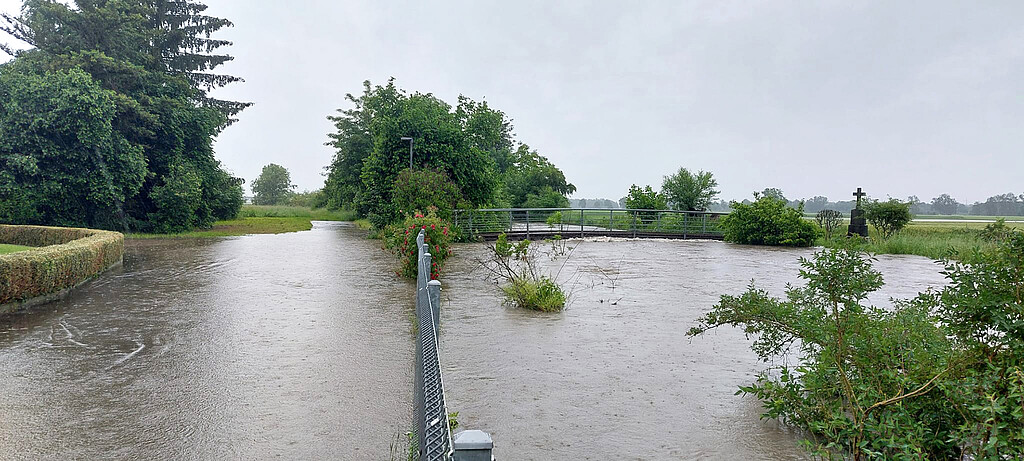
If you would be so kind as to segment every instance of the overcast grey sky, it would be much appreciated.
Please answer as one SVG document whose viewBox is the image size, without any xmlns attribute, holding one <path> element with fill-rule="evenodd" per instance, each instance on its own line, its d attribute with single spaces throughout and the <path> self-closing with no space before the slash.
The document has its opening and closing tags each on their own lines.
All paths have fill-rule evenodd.
<svg viewBox="0 0 1024 461">
<path fill-rule="evenodd" d="M 266 163 L 284 164 L 301 190 L 319 188 L 333 151 L 323 145 L 332 126 L 325 117 L 345 105 L 344 93 L 360 91 L 363 79 L 379 84 L 393 75 L 402 89 L 433 93 L 452 103 L 459 94 L 487 101 L 513 118 L 518 138 L 551 159 L 579 189 L 574 197 L 619 199 L 632 183 L 660 185 L 663 176 L 683 167 L 714 171 L 724 198 L 742 199 L 765 187 L 780 187 L 790 199 L 824 194 L 833 200 L 847 200 L 858 185 L 876 197 L 917 195 L 925 201 L 943 192 L 968 203 L 1001 193 L 1024 191 L 1024 1 L 873 1 L 614 1 L 592 2 L 463 1 L 455 2 L 209 0 L 210 12 L 236 23 L 219 37 L 234 41 L 235 61 L 219 69 L 247 79 L 220 92 L 219 96 L 256 102 L 217 140 L 217 154 L 229 170 L 251 182 Z M 0 0 L 0 10 L 15 11 L 21 1 Z"/>
</svg>

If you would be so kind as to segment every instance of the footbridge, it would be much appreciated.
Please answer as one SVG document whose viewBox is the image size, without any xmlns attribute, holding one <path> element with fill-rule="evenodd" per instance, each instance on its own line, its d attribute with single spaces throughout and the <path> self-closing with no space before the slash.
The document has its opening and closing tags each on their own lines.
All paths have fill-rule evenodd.
<svg viewBox="0 0 1024 461">
<path fill-rule="evenodd" d="M 515 240 L 527 239 L 536 240 L 558 236 L 562 238 L 587 237 L 662 238 L 671 239 L 707 239 L 722 240 L 723 232 L 720 219 L 728 213 L 666 210 L 567 208 L 498 208 L 494 209 L 456 210 L 453 217 L 455 225 L 467 234 L 487 240 L 494 240 L 502 233 Z"/>
</svg>

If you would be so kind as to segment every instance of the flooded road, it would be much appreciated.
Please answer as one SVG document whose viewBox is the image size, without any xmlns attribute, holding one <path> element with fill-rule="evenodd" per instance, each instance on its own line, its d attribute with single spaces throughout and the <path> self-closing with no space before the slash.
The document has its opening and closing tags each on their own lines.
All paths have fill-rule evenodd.
<svg viewBox="0 0 1024 461">
<path fill-rule="evenodd" d="M 71 297 L 28 314 L 4 320 L 0 331 L 0 458 L 11 459 L 318 459 L 367 460 L 389 459 L 389 446 L 412 427 L 412 365 L 414 352 L 407 312 L 411 305 L 413 287 L 390 276 L 393 259 L 356 228 L 316 222 L 313 231 L 223 239 L 128 241 L 124 265 L 75 290 Z"/>
<path fill-rule="evenodd" d="M 735 396 L 737 386 L 750 384 L 764 365 L 758 362 L 741 330 L 723 327 L 691 341 L 683 333 L 724 294 L 740 294 L 754 278 L 758 286 L 781 296 L 787 282 L 798 283 L 798 256 L 810 256 L 813 251 L 742 246 L 714 241 L 639 241 L 583 242 L 562 270 L 560 280 L 574 279 L 572 302 L 564 313 L 548 314 L 503 307 L 498 287 L 482 276 L 474 259 L 483 256 L 483 244 L 459 245 L 443 276 L 441 354 L 449 411 L 458 411 L 461 427 L 487 430 L 494 436 L 496 457 L 512 460 L 677 460 L 681 459 L 772 460 L 806 459 L 797 434 L 775 423 L 758 419 L 763 410 L 756 398 Z M 875 305 L 888 305 L 889 297 L 912 297 L 920 291 L 944 283 L 937 264 L 927 258 L 908 256 L 880 256 L 875 266 L 884 274 L 886 286 L 870 298 Z M 556 270 L 561 261 L 545 263 Z"/>
</svg>

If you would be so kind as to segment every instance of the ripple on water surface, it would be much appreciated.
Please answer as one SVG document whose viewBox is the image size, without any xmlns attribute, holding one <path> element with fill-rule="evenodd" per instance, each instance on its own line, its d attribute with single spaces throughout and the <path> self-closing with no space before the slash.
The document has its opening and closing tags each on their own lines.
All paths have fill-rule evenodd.
<svg viewBox="0 0 1024 461">
<path fill-rule="evenodd" d="M 356 228 L 318 223 L 311 232 L 221 239 L 129 241 L 124 265 L 77 289 L 70 298 L 31 314 L 7 319 L 0 329 L 0 457 L 28 459 L 387 459 L 390 445 L 412 426 L 412 348 L 406 311 L 410 308 L 412 287 L 387 275 L 393 262 Z"/>
<path fill-rule="evenodd" d="M 458 411 L 461 426 L 492 431 L 499 456 L 514 460 L 606 459 L 805 459 L 805 453 L 797 446 L 799 435 L 777 424 L 758 419 L 763 410 L 755 398 L 734 396 L 737 386 L 749 384 L 761 368 L 741 331 L 726 327 L 692 340 L 683 336 L 699 316 L 714 306 L 720 294 L 738 294 L 755 278 L 759 286 L 781 296 L 786 283 L 798 283 L 799 256 L 810 256 L 813 251 L 732 245 L 720 242 L 631 240 L 581 243 L 561 272 L 560 280 L 575 280 L 571 304 L 563 313 L 547 314 L 504 307 L 495 283 L 482 277 L 475 261 L 484 256 L 484 245 L 460 245 L 445 272 L 441 349 L 449 411 Z M 921 257 L 880 256 L 875 266 L 883 272 L 888 285 L 870 298 L 877 305 L 887 305 L 889 297 L 908 297 L 944 281 L 935 262 Z M 561 262 L 547 263 L 557 270 Z"/>
</svg>

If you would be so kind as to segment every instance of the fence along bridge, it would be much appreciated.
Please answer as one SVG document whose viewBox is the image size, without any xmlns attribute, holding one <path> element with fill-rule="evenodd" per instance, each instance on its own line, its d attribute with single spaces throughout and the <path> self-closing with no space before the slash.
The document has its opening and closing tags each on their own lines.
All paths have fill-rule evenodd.
<svg viewBox="0 0 1024 461">
<path fill-rule="evenodd" d="M 511 239 L 543 239 L 558 236 L 565 238 L 598 236 L 634 238 L 701 239 L 722 240 L 723 234 L 720 219 L 728 213 L 664 210 L 568 208 L 527 208 L 517 209 L 506 208 L 498 209 L 456 210 L 453 218 L 455 225 L 468 234 L 488 240 L 496 239 L 503 232 Z"/>
</svg>

